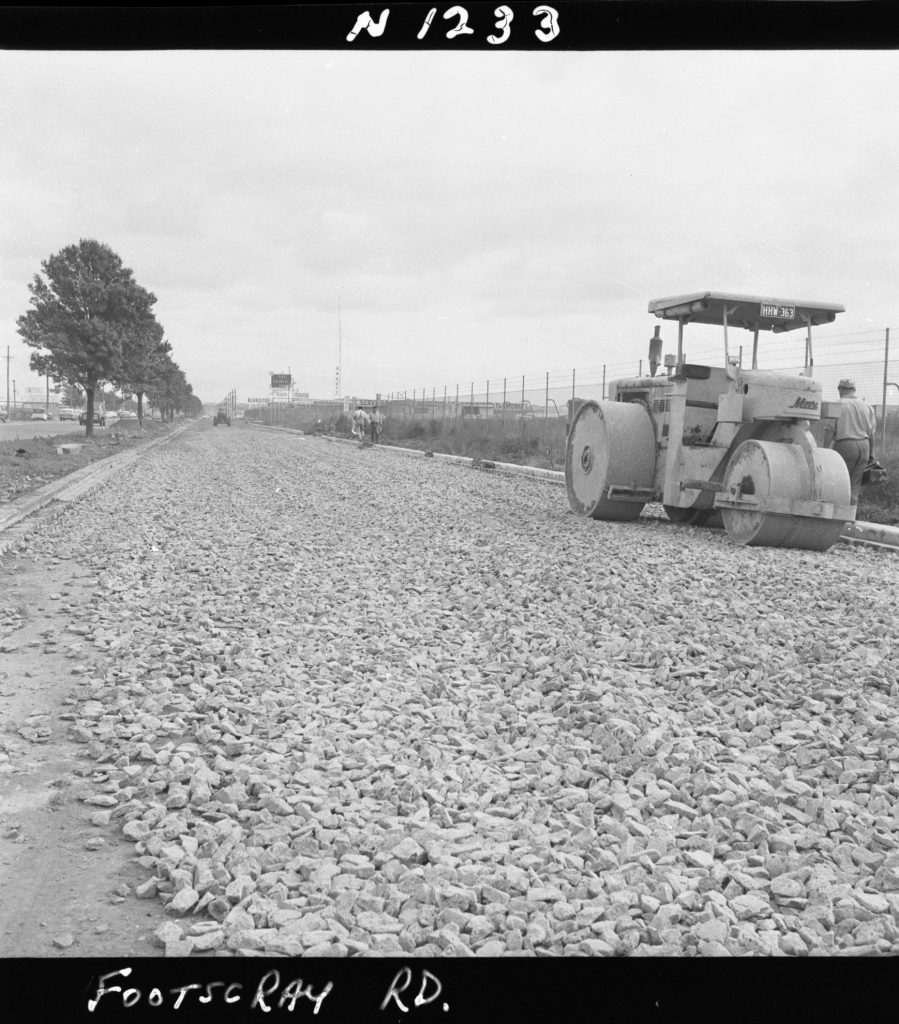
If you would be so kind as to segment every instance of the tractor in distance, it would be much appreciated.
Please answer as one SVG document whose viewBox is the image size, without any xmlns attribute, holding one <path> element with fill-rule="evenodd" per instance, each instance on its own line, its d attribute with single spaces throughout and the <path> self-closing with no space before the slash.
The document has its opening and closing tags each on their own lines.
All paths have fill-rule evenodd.
<svg viewBox="0 0 899 1024">
<path fill-rule="evenodd" d="M 673 523 L 722 527 L 736 544 L 776 546 L 825 551 L 836 542 L 846 523 L 855 520 L 856 506 L 850 504 L 849 472 L 838 452 L 818 446 L 810 430 L 811 422 L 837 414 L 838 403 L 823 403 L 821 385 L 813 379 L 812 327 L 833 322 L 843 305 L 706 292 L 650 301 L 649 313 L 678 323 L 677 353 L 664 356 L 665 375 L 655 376 L 663 358 L 658 326 L 650 343 L 650 375 L 612 381 L 607 400 L 582 402 L 571 420 L 566 444 L 565 473 L 570 506 L 576 513 L 600 520 L 625 521 L 637 519 L 647 502 L 660 502 Z M 805 333 L 804 373 L 792 375 L 757 368 L 759 331 L 786 332 L 803 328 Z M 683 329 L 689 323 L 721 325 L 724 335 L 724 365 L 718 367 L 684 362 Z M 751 368 L 743 368 L 729 338 L 734 327 L 752 332 Z"/>
</svg>

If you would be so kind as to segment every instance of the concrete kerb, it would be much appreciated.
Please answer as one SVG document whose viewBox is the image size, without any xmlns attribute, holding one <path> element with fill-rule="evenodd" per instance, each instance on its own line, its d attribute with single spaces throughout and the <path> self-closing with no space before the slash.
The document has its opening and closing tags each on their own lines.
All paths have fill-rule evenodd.
<svg viewBox="0 0 899 1024">
<path fill-rule="evenodd" d="M 114 454 L 90 464 L 42 487 L 28 495 L 14 501 L 0 512 L 0 533 L 19 524 L 38 511 L 56 501 L 67 503 L 77 500 L 107 481 L 110 477 L 135 461 L 152 448 L 172 440 L 193 425 L 188 423 L 178 427 L 167 435 L 151 440 L 136 448 Z M 0 542 L 0 554 L 11 545 Z"/>
<path fill-rule="evenodd" d="M 376 446 L 379 450 L 400 455 L 420 458 L 428 457 L 447 462 L 513 475 L 518 475 L 542 480 L 557 485 L 565 485 L 565 476 L 563 472 L 505 463 L 494 462 L 441 453 L 432 453 L 385 444 Z M 869 546 L 884 550 L 899 552 L 899 527 L 857 521 L 853 523 L 847 523 L 839 539 L 841 542 Z M 331 443 L 359 446 L 359 441 L 325 435 L 317 435 Z M 255 424 L 259 427 L 303 435 L 302 431 L 291 428 Z"/>
<path fill-rule="evenodd" d="M 492 471 L 505 474 L 524 476 L 559 485 L 565 485 L 565 476 L 562 472 L 521 465 L 504 463 L 437 452 L 428 452 L 416 449 L 410 449 L 390 444 L 370 445 L 384 452 L 403 456 L 421 458 L 425 457 L 450 463 L 467 466 L 484 471 Z M 359 446 L 359 441 L 323 434 L 312 435 L 328 442 L 346 445 Z M 257 424 L 260 428 L 302 435 L 302 431 L 290 428 Z"/>
<path fill-rule="evenodd" d="M 899 527 L 865 522 L 853 522 L 845 525 L 839 540 L 848 543 L 869 545 L 885 550 L 899 551 Z"/>
</svg>

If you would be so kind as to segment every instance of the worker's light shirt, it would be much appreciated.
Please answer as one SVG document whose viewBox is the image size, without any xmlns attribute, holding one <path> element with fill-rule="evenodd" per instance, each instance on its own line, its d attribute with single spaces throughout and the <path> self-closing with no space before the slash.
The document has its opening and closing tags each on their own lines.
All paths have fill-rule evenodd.
<svg viewBox="0 0 899 1024">
<path fill-rule="evenodd" d="M 835 434 L 835 440 L 865 440 L 874 432 L 876 423 L 874 411 L 866 403 L 858 398 L 841 398 L 841 412 Z"/>
</svg>

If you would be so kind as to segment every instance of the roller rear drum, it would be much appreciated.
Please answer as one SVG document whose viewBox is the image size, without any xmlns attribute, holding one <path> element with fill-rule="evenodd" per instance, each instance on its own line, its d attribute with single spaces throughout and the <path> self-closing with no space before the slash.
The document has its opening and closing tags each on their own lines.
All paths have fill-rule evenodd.
<svg viewBox="0 0 899 1024">
<path fill-rule="evenodd" d="M 655 471 L 655 434 L 649 412 L 642 404 L 631 402 L 587 401 L 581 405 L 572 422 L 566 446 L 566 482 L 570 506 L 576 513 L 600 520 L 627 521 L 636 519 L 651 496 Z"/>
</svg>

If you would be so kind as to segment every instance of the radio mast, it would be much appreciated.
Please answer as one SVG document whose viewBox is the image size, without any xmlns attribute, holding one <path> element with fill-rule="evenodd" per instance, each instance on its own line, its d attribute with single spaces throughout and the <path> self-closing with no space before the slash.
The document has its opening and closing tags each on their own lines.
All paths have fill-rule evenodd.
<svg viewBox="0 0 899 1024">
<path fill-rule="evenodd" d="M 341 364 L 342 348 L 341 325 L 341 295 L 339 289 L 338 294 L 338 354 L 335 381 L 335 398 L 341 398 Z"/>
</svg>

